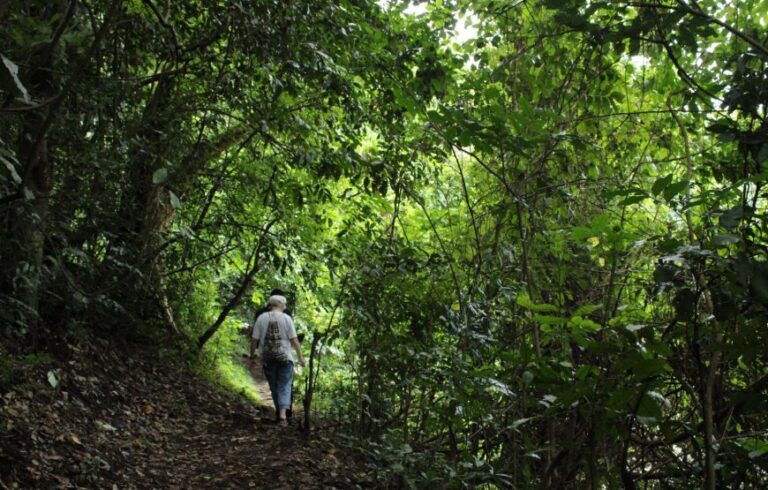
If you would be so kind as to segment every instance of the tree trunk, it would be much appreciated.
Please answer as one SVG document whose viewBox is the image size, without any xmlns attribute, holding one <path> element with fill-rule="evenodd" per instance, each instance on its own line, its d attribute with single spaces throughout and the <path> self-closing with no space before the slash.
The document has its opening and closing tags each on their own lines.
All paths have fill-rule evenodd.
<svg viewBox="0 0 768 490">
<path fill-rule="evenodd" d="M 24 125 L 19 144 L 19 159 L 24 169 L 22 184 L 26 198 L 14 211 L 15 215 L 11 227 L 11 236 L 14 241 L 8 273 L 17 287 L 16 298 L 22 305 L 21 317 L 34 333 L 39 317 L 40 289 L 43 278 L 43 261 L 45 240 L 49 210 L 49 198 L 53 183 L 53 168 L 48 153 L 47 141 L 44 135 L 38 143 L 34 139 L 34 124 L 28 120 Z"/>
<path fill-rule="evenodd" d="M 713 490 L 717 487 L 715 424 L 714 419 L 715 407 L 714 409 L 715 401 L 713 395 L 715 382 L 720 361 L 720 352 L 717 345 L 722 339 L 718 334 L 716 341 L 711 344 L 713 350 L 711 354 L 705 382 L 703 402 L 705 442 L 704 440 L 705 453 L 706 489 Z"/>
<path fill-rule="evenodd" d="M 35 334 L 40 316 L 40 291 L 43 278 L 43 263 L 45 239 L 48 221 L 50 193 L 53 187 L 53 168 L 49 153 L 47 132 L 56 107 L 49 107 L 45 113 L 30 112 L 22 116 L 17 148 L 17 154 L 22 171 L 21 194 L 23 198 L 10 211 L 10 236 L 12 240 L 10 255 L 3 272 L 11 287 L 6 290 L 13 290 L 20 309 L 18 318 Z M 42 48 L 34 54 L 33 61 L 36 65 L 26 77 L 27 90 L 36 97 L 46 99 L 54 95 L 57 89 L 51 66 L 52 59 L 49 49 Z M 43 7 L 38 11 L 34 8 L 28 13 L 45 19 L 58 14 L 56 5 Z"/>
<path fill-rule="evenodd" d="M 158 139 L 159 134 L 172 133 L 174 106 L 175 78 L 169 77 L 159 81 L 139 123 L 136 138 L 142 146 L 142 153 L 150 153 L 152 158 L 138 158 L 133 162 L 127 183 L 129 187 L 121 199 L 119 241 L 113 249 L 129 255 L 121 258 L 121 262 L 132 264 L 141 276 L 136 280 L 153 300 L 154 307 L 141 300 L 131 310 L 140 312 L 148 307 L 157 309 L 167 328 L 174 335 L 181 333 L 174 320 L 173 310 L 168 297 L 168 286 L 163 276 L 165 268 L 160 248 L 161 235 L 170 229 L 175 217 L 175 209 L 171 203 L 169 191 L 172 187 L 178 196 L 183 196 L 186 190 L 207 164 L 234 146 L 244 143 L 253 134 L 248 134 L 244 125 L 235 126 L 209 139 L 201 139 L 189 153 L 171 168 L 166 169 L 170 174 L 163 182 L 155 182 L 152 177 L 163 166 L 164 154 L 163 142 Z"/>
<path fill-rule="evenodd" d="M 305 392 L 303 401 L 304 415 L 304 423 L 302 428 L 304 435 L 308 437 L 311 432 L 312 419 L 311 414 L 312 403 L 317 379 L 317 371 L 320 369 L 315 367 L 319 343 L 324 336 L 315 330 L 312 340 L 308 366 L 308 373 L 305 385 Z"/>
</svg>

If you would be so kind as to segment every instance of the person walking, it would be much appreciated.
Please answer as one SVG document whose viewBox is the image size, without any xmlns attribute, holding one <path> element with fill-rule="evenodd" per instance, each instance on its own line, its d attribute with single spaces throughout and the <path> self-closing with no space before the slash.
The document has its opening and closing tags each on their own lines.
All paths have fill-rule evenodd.
<svg viewBox="0 0 768 490">
<path fill-rule="evenodd" d="M 261 314 L 272 310 L 272 306 L 267 302 L 266 304 L 255 311 L 253 315 L 253 321 L 246 331 L 247 336 L 252 339 L 253 333 L 256 321 Z M 268 297 L 275 296 L 282 296 L 288 298 L 288 296 L 282 289 L 276 288 L 270 292 Z M 292 392 L 292 396 L 290 406 L 286 411 L 286 417 L 289 423 L 292 418 L 293 394 L 293 389 Z M 252 344 L 250 351 L 250 355 L 251 363 L 248 369 L 252 369 L 254 356 L 253 357 L 254 348 Z M 282 312 L 284 313 L 293 319 L 293 315 L 290 307 L 286 306 L 286 309 Z M 304 334 L 297 334 L 300 344 L 303 340 Z M 278 415 L 276 411 L 275 415 L 276 419 Z"/>
<path fill-rule="evenodd" d="M 291 406 L 294 357 L 291 351 L 293 346 L 299 365 L 304 366 L 304 360 L 292 318 L 285 313 L 287 301 L 284 295 L 271 295 L 268 302 L 270 310 L 263 313 L 257 318 L 252 334 L 251 349 L 251 357 L 258 348 L 265 375 L 270 389 L 280 425 L 287 425 L 286 412 Z"/>
</svg>

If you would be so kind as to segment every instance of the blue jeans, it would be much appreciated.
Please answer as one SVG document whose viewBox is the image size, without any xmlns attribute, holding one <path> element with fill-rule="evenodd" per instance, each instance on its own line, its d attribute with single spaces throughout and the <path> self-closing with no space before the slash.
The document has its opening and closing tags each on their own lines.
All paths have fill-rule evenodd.
<svg viewBox="0 0 768 490">
<path fill-rule="evenodd" d="M 268 383 L 276 410 L 291 408 L 291 396 L 293 368 L 293 362 L 284 363 L 269 363 L 264 365 L 264 373 Z"/>
</svg>

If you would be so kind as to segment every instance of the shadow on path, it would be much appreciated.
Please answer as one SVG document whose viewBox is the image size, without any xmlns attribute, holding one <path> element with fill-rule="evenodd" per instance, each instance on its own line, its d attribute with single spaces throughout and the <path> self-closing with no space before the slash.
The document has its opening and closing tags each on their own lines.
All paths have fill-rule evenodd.
<svg viewBox="0 0 768 490">
<path fill-rule="evenodd" d="M 356 484 L 368 488 L 359 463 L 337 444 L 330 433 L 320 430 L 307 441 L 296 426 L 280 427 L 273 422 L 274 411 L 253 405 L 194 374 L 186 365 L 163 356 L 147 353 L 145 348 L 128 348 L 104 343 L 100 345 L 72 346 L 68 359 L 19 371 L 19 383 L 9 385 L 0 400 L 0 419 L 5 421 L 5 432 L 0 435 L 0 488 L 229 489 L 354 488 Z M 271 404 L 268 386 L 257 371 L 255 375 L 265 403 Z M 56 383 L 49 383 L 51 371 L 55 373 Z M 25 380 L 35 380 L 34 388 Z"/>
</svg>

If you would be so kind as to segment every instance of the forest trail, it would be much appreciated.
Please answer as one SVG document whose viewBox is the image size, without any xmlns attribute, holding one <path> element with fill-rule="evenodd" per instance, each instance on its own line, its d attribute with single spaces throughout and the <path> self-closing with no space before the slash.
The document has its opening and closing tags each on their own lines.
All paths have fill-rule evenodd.
<svg viewBox="0 0 768 490">
<path fill-rule="evenodd" d="M 362 474 L 353 470 L 343 450 L 337 448 L 330 435 L 321 431 L 308 441 L 294 425 L 282 429 L 274 423 L 274 413 L 267 408 L 254 406 L 192 373 L 187 366 L 156 356 L 149 356 L 138 349 L 115 348 L 104 342 L 100 346 L 70 347 L 66 360 L 16 368 L 9 389 L 5 389 L 0 404 L 0 420 L 6 420 L 6 430 L 0 433 L 0 488 L 102 488 L 125 489 L 162 488 L 176 489 L 189 488 L 353 488 Z"/>
<path fill-rule="evenodd" d="M 247 0 L 0 0 L 0 488 L 323 488 L 746 489 L 768 488 L 768 0 L 273 1 Z M 279 429 L 263 386 L 264 409 L 232 393 L 256 394 L 240 357 L 250 351 L 249 326 L 277 287 L 309 340 L 299 350 L 313 366 L 294 386 L 309 393 L 307 406 L 336 415 L 307 442 L 295 425 Z"/>
<path fill-rule="evenodd" d="M 273 402 L 271 392 L 269 388 L 268 383 L 264 375 L 263 368 L 256 362 L 252 363 L 243 358 L 242 363 L 253 379 L 261 402 L 264 407 L 273 407 Z"/>
</svg>

